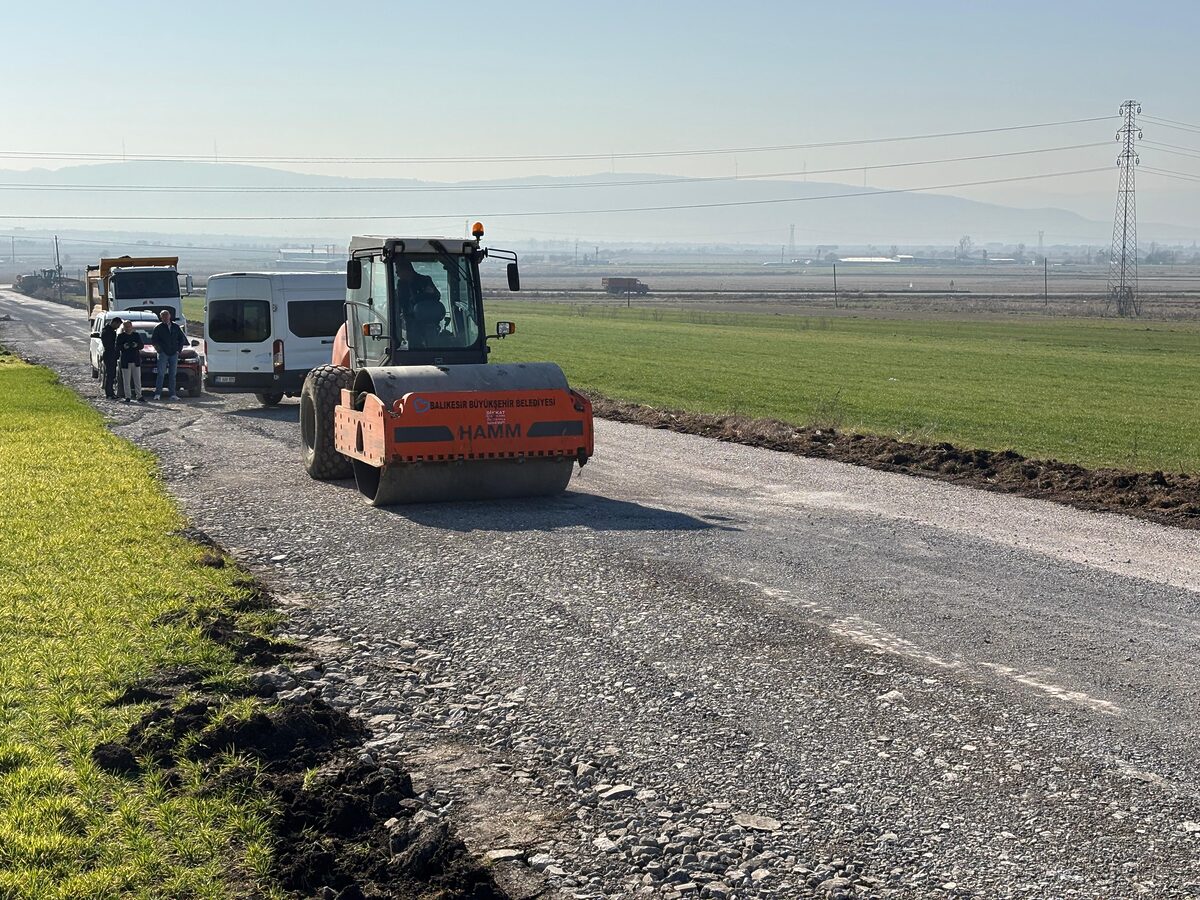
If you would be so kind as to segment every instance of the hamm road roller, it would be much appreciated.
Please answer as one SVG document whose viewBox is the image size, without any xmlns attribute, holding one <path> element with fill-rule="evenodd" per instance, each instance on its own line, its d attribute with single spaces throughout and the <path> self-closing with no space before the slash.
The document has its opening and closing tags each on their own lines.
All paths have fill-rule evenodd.
<svg viewBox="0 0 1200 900">
<path fill-rule="evenodd" d="M 517 330 L 513 322 L 498 322 L 492 334 L 485 327 L 479 266 L 487 258 L 506 260 L 509 290 L 520 290 L 516 253 L 482 247 L 483 225 L 474 224 L 474 239 L 353 237 L 347 267 L 346 321 L 334 339 L 331 364 L 312 369 L 302 387 L 300 417 L 305 467 L 313 478 L 328 480 L 352 477 L 372 505 L 554 495 L 566 489 L 576 463 L 582 467 L 593 453 L 593 419 L 590 401 L 570 388 L 560 367 L 553 363 L 487 364 L 489 340 L 506 338 Z"/>
</svg>

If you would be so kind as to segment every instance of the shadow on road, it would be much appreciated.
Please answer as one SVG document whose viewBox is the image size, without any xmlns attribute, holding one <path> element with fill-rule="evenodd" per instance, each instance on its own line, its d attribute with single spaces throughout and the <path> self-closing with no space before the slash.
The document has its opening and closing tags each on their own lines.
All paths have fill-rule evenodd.
<svg viewBox="0 0 1200 900">
<path fill-rule="evenodd" d="M 636 503 L 580 492 L 568 491 L 559 496 L 488 501 L 406 504 L 376 509 L 380 516 L 395 515 L 425 526 L 460 532 L 483 531 L 552 531 L 557 529 L 584 526 L 599 531 L 701 531 L 706 530 L 741 531 L 739 525 L 730 517 L 717 515 L 699 517 Z M 325 483 L 354 493 L 365 504 L 353 478 Z"/>
<path fill-rule="evenodd" d="M 273 406 L 272 408 L 263 406 L 244 409 L 228 410 L 228 415 L 246 418 L 284 422 L 299 422 L 299 404 Z"/>
<path fill-rule="evenodd" d="M 569 491 L 557 497 L 435 504 L 414 504 L 384 508 L 379 511 L 401 516 L 419 524 L 458 532 L 483 531 L 546 531 L 581 526 L 600 531 L 696 531 L 712 529 L 735 531 L 740 529 L 722 517 L 712 517 L 712 521 L 686 514 L 592 494 Z"/>
</svg>

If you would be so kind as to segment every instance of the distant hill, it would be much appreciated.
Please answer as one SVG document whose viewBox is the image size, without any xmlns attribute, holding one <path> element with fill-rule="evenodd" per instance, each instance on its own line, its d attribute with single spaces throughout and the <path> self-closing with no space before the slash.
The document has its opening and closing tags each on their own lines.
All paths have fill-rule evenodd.
<svg viewBox="0 0 1200 900">
<path fill-rule="evenodd" d="M 55 185 L 58 190 L 40 191 L 0 188 L 4 211 L 29 215 L 290 216 L 348 217 L 317 221 L 144 221 L 5 220 L 0 227 L 116 229 L 180 233 L 344 236 L 377 231 L 462 233 L 465 219 L 482 217 L 495 237 L 580 237 L 586 240 L 634 241 L 784 243 L 793 223 L 798 244 L 946 245 L 970 234 L 978 245 L 991 241 L 1036 243 L 1038 230 L 1045 232 L 1046 243 L 1107 244 L 1112 225 L 1057 208 L 1021 209 L 932 193 L 890 193 L 836 183 L 765 180 L 690 181 L 654 174 L 601 174 L 571 178 L 531 178 L 446 184 L 402 179 L 353 178 L 304 174 L 257 166 L 187 162 L 126 162 L 69 167 L 57 170 L 0 171 L 0 183 L 7 185 Z M 1138 233 L 1145 242 L 1200 239 L 1200 228 L 1141 222 Z M 228 193 L 103 192 L 87 190 L 82 186 L 234 188 Z M 245 188 L 360 188 L 348 193 L 249 193 Z M 682 206 L 711 203 L 707 208 L 624 211 L 633 208 Z M 536 215 L 506 217 L 512 212 L 530 212 Z M 587 215 L 581 210 L 613 210 Z"/>
</svg>

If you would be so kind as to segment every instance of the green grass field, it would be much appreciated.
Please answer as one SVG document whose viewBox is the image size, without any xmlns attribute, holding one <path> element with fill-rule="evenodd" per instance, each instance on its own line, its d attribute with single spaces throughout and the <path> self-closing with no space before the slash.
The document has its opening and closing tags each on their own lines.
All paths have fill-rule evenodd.
<svg viewBox="0 0 1200 900">
<path fill-rule="evenodd" d="M 189 297 L 182 297 L 183 314 L 189 322 L 203 323 L 204 319 L 204 312 L 205 300 L 202 295 L 194 295 Z"/>
<path fill-rule="evenodd" d="M 200 566 L 201 548 L 171 534 L 184 521 L 155 479 L 153 458 L 107 431 L 100 415 L 82 403 L 47 370 L 27 365 L 0 351 L 0 666 L 0 898 L 225 897 L 232 885 L 258 885 L 271 859 L 268 797 L 237 798 L 199 792 L 201 770 L 182 762 L 183 787 L 170 789 L 156 773 L 128 779 L 109 774 L 94 765 L 90 750 L 101 741 L 119 739 L 146 706 L 107 706 L 125 684 L 162 666 L 197 666 L 217 684 L 239 677 L 232 655 L 187 624 L 151 624 L 163 612 L 200 605 L 225 606 L 246 595 L 235 569 Z"/>
<path fill-rule="evenodd" d="M 495 361 L 552 360 L 563 366 L 572 384 L 617 399 L 700 412 L 730 412 L 902 437 L 921 442 L 948 441 L 964 447 L 1016 450 L 1029 456 L 1144 470 L 1200 471 L 1200 326 L 1090 319 L 927 320 L 804 316 L 494 302 L 488 304 L 488 322 L 509 317 L 519 324 L 516 336 L 493 344 Z"/>
</svg>

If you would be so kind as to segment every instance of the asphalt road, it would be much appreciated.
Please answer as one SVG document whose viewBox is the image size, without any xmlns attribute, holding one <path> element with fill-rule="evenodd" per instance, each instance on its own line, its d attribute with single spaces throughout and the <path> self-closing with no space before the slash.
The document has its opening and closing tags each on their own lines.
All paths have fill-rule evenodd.
<svg viewBox="0 0 1200 900">
<path fill-rule="evenodd" d="M 138 408 L 106 403 L 89 374 L 82 312 L 0 293 L 0 342 L 50 367 L 111 417 L 113 430 L 159 454 L 166 483 L 195 523 L 276 588 L 291 614 L 290 631 L 305 635 L 325 655 L 328 695 L 370 718 L 379 735 L 373 751 L 397 755 L 437 788 L 434 805 L 463 828 L 480 851 L 515 847 L 568 896 L 1200 897 L 1200 815 L 1195 728 L 1200 707 L 1200 535 L 1123 518 L 627 425 L 597 422 L 597 454 L 563 497 L 550 500 L 371 509 L 349 483 L 313 483 L 299 464 L 296 401 L 265 410 L 250 397 L 206 397 Z"/>
</svg>

